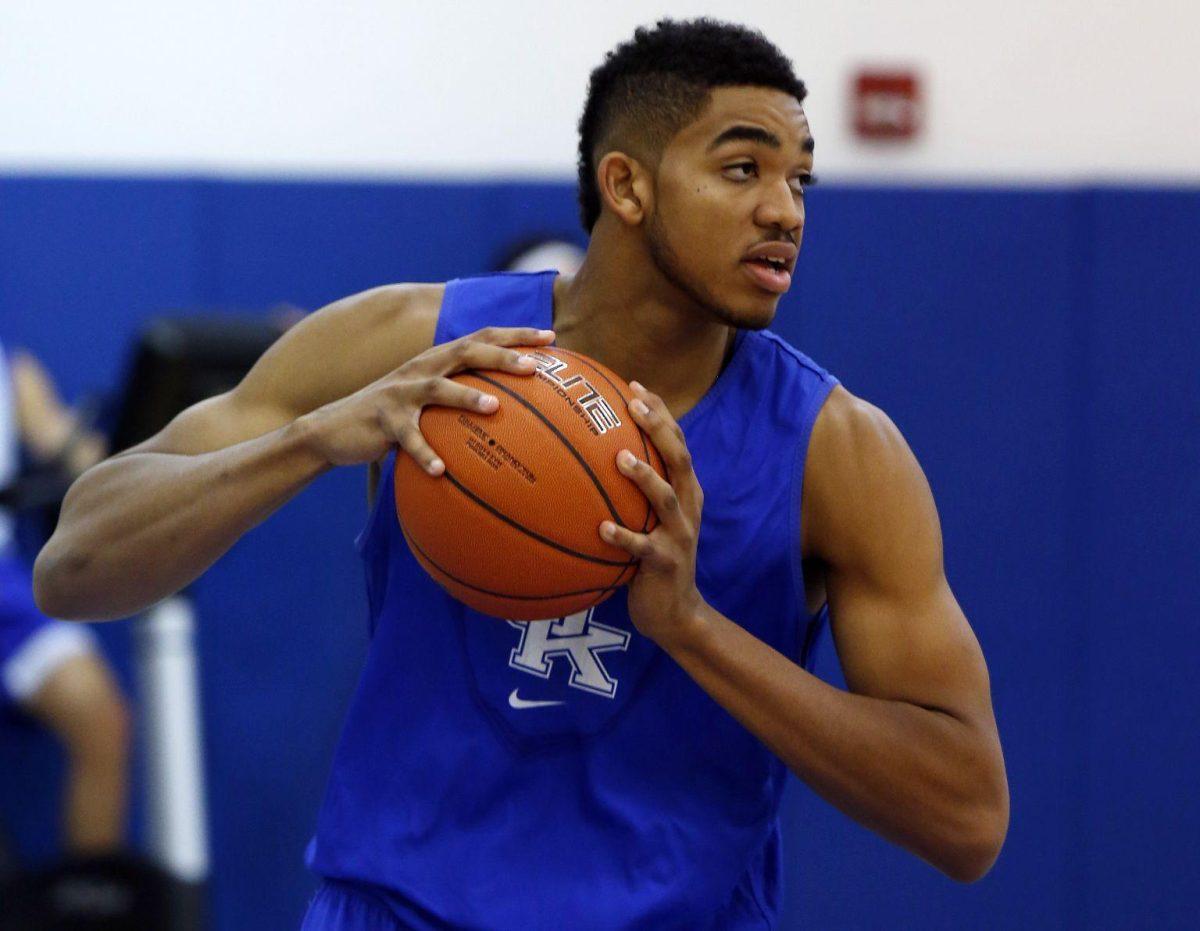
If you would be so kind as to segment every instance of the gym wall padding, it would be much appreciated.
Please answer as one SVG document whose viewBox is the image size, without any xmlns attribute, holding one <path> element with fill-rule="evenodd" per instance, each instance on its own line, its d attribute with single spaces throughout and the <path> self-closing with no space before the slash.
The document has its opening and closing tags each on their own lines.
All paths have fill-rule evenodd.
<svg viewBox="0 0 1200 931">
<path fill-rule="evenodd" d="M 1192 920 L 1200 867 L 1198 616 L 1200 480 L 1200 191 L 1181 189 L 825 188 L 813 190 L 797 285 L 783 301 L 774 327 L 896 421 L 926 470 L 941 512 L 949 578 L 986 652 L 1014 801 L 1008 844 L 992 873 L 976 886 L 959 886 L 855 824 L 797 783 L 785 805 L 786 894 L 783 927 L 1068 928 L 1182 927 Z M 284 301 L 310 309 L 345 294 L 388 281 L 443 279 L 484 270 L 512 239 L 541 231 L 577 232 L 573 188 L 566 183 L 359 183 L 96 178 L 0 177 L 0 337 L 43 357 L 70 397 L 116 388 L 137 325 L 154 312 L 201 308 L 261 310 Z M 313 884 L 301 865 L 338 729 L 366 645 L 365 597 L 351 540 L 365 518 L 364 469 L 330 472 L 237 544 L 197 585 L 213 863 L 211 902 L 215 928 L 294 929 Z M 47 766 L 46 753 L 22 756 L 23 773 L 0 751 L 0 824 L 37 847 L 56 789 L 29 769 Z M 121 623 L 102 628 L 105 644 L 129 681 L 129 631 Z M 819 674 L 841 683 L 831 641 L 820 647 Z"/>
</svg>

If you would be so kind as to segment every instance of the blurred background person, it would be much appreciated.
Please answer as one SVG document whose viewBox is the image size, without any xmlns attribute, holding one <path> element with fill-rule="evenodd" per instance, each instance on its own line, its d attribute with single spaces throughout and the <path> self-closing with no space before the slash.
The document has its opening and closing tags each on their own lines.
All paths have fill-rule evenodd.
<svg viewBox="0 0 1200 931">
<path fill-rule="evenodd" d="M 0 501 L 0 737 L 21 718 L 43 725 L 62 745 L 67 764 L 62 806 L 62 849 L 70 856 L 89 856 L 118 851 L 125 843 L 129 786 L 131 713 L 91 631 L 86 626 L 50 619 L 37 609 L 31 592 L 31 565 L 18 551 L 15 532 L 15 510 L 21 506 L 21 446 L 42 473 L 60 472 L 64 482 L 74 478 L 108 454 L 104 436 L 88 428 L 71 408 L 63 404 L 47 371 L 30 353 L 18 351 L 8 354 L 0 345 L 0 488 L 8 491 Z"/>
<path fill-rule="evenodd" d="M 537 235 L 518 239 L 506 247 L 494 265 L 495 271 L 534 272 L 554 269 L 562 275 L 573 276 L 580 268 L 586 254 L 585 249 L 565 235 Z"/>
</svg>

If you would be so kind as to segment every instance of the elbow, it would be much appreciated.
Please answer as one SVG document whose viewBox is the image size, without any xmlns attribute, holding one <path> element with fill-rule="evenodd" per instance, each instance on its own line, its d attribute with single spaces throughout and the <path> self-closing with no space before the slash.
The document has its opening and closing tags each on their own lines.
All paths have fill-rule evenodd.
<svg viewBox="0 0 1200 931">
<path fill-rule="evenodd" d="M 966 824 L 962 825 L 953 843 L 947 844 L 941 862 L 935 864 L 939 870 L 954 881 L 965 884 L 977 882 L 988 874 L 997 860 L 1007 835 L 1009 816 L 1007 790 L 1001 800 L 975 813 Z"/>
<path fill-rule="evenodd" d="M 979 881 L 988 874 L 997 860 L 1005 838 L 1001 835 L 986 838 L 968 848 L 960 848 L 955 854 L 951 862 L 945 863 L 939 867 L 944 874 L 958 883 L 969 884 Z"/>
<path fill-rule="evenodd" d="M 998 859 L 1007 835 L 1010 817 L 1010 794 L 1002 753 L 997 739 L 989 749 L 976 757 L 976 764 L 964 776 L 952 815 L 945 820 L 940 836 L 940 850 L 942 855 L 934 865 L 949 878 L 959 883 L 970 884 L 979 881 L 989 873 Z"/>
<path fill-rule="evenodd" d="M 50 617 L 66 620 L 82 619 L 82 615 L 73 615 L 68 599 L 63 597 L 64 590 L 69 586 L 64 584 L 64 578 L 70 565 L 79 563 L 78 559 L 72 560 L 65 558 L 54 550 L 51 543 L 46 544 L 39 553 L 34 563 L 32 585 L 35 603 L 39 611 Z"/>
<path fill-rule="evenodd" d="M 35 604 L 39 611 L 50 617 L 60 617 L 59 606 L 56 596 L 55 573 L 53 566 L 55 560 L 50 553 L 50 545 L 46 544 L 38 554 L 35 560 L 33 571 L 32 585 Z"/>
</svg>

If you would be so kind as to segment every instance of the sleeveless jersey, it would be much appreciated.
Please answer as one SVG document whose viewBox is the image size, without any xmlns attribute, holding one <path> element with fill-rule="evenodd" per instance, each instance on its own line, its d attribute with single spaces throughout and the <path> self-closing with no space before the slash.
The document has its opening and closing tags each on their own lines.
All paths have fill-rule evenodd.
<svg viewBox="0 0 1200 931">
<path fill-rule="evenodd" d="M 387 457 L 372 514 L 357 543 L 365 564 L 372 644 L 338 747 L 308 863 L 319 875 L 360 885 L 408 926 L 502 929 L 723 929 L 773 926 L 778 907 L 780 879 L 779 803 L 786 776 L 784 765 L 629 621 L 625 588 L 600 605 L 575 615 L 530 622 L 507 621 L 478 614 L 447 595 L 420 567 L 403 540 L 394 509 L 394 452 Z M 805 664 L 827 614 L 807 615 L 801 569 L 800 522 L 803 471 L 812 424 L 836 379 L 773 333 L 738 330 L 728 366 L 696 406 L 679 419 L 705 496 L 697 559 L 697 588 L 709 604 L 790 658 Z M 488 325 L 551 327 L 554 273 L 497 275 L 452 281 L 446 286 L 435 341 L 448 341 Z"/>
</svg>

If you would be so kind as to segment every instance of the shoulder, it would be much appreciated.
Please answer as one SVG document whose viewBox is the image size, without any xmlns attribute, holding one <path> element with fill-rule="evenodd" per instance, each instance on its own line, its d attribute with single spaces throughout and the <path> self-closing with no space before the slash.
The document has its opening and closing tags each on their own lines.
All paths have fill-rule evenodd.
<svg viewBox="0 0 1200 931">
<path fill-rule="evenodd" d="M 928 482 L 913 452 L 898 427 L 884 411 L 838 385 L 831 391 L 814 424 L 806 463 L 802 500 L 805 553 L 833 563 L 873 561 L 887 550 L 905 547 L 905 539 L 924 539 L 919 531 L 925 528 L 937 536 L 937 516 Z"/>
<path fill-rule="evenodd" d="M 430 344 L 446 288 L 446 283 L 397 283 L 380 286 L 345 297 L 322 308 L 307 319 L 321 319 L 327 329 L 345 327 L 355 335 L 370 337 L 387 334 L 394 339 L 398 329 L 401 338 L 411 335 L 412 346 L 422 352 L 426 347 L 420 347 L 422 332 L 428 328 Z"/>
<path fill-rule="evenodd" d="M 815 422 L 810 447 L 810 457 L 814 456 L 825 464 L 831 464 L 863 470 L 863 478 L 879 477 L 874 473 L 898 452 L 901 446 L 907 448 L 898 428 L 884 411 L 839 385 L 832 389 Z"/>
<path fill-rule="evenodd" d="M 368 349 L 378 337 L 394 352 L 397 348 L 414 350 L 413 355 L 425 350 L 424 335 L 428 331 L 430 346 L 446 286 L 442 283 L 402 283 L 384 285 L 350 295 L 335 301 L 310 314 L 294 326 L 284 338 L 294 335 L 301 340 L 317 347 L 349 338 L 361 349 Z"/>
</svg>

